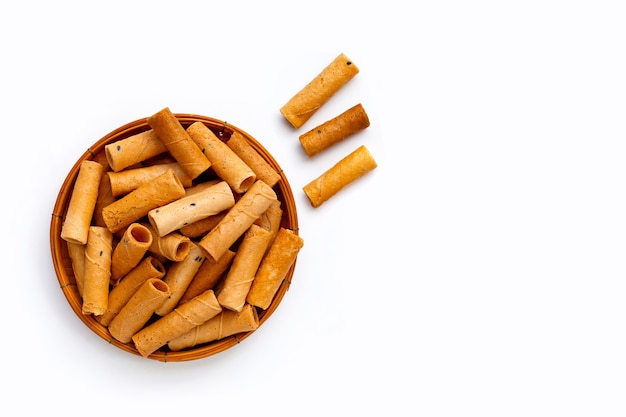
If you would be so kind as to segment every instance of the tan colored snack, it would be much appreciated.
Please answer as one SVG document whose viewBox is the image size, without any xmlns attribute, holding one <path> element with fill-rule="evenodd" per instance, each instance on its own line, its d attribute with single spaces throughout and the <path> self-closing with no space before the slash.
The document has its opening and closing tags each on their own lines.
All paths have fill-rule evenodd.
<svg viewBox="0 0 626 417">
<path fill-rule="evenodd" d="M 356 180 L 377 167 L 377 164 L 368 149 L 362 145 L 350 154 L 345 157 L 336 164 L 321 175 L 303 187 L 303 190 L 314 208 L 318 207 L 345 187 Z"/>
<path fill-rule="evenodd" d="M 78 292 L 81 298 L 83 294 L 84 280 L 85 258 L 85 249 L 86 245 L 81 244 L 77 243 L 67 242 L 68 256 L 70 258 Z"/>
<path fill-rule="evenodd" d="M 254 279 L 258 268 L 273 236 L 271 232 L 259 226 L 252 224 L 244 235 L 237 251 L 231 267 L 222 284 L 216 294 L 218 301 L 222 307 L 236 311 L 241 311 L 246 301 L 246 297 Z"/>
<path fill-rule="evenodd" d="M 194 179 L 207 170 L 211 165 L 211 163 L 194 142 L 184 128 L 167 107 L 147 118 L 147 122 L 157 134 L 169 152 L 177 161 L 190 178 Z"/>
<path fill-rule="evenodd" d="M 105 150 L 106 157 L 110 166 L 113 171 L 117 172 L 140 163 L 167 151 L 167 149 L 154 130 L 150 129 L 106 145 Z"/>
<path fill-rule="evenodd" d="M 169 267 L 163 280 L 168 284 L 171 293 L 168 299 L 154 312 L 160 316 L 164 316 L 171 312 L 176 306 L 205 259 L 204 252 L 195 244 L 191 242 L 189 253 L 186 258 L 179 262 L 174 263 Z"/>
<path fill-rule="evenodd" d="M 160 279 L 154 278 L 143 283 L 140 287 L 109 324 L 108 329 L 111 335 L 117 340 L 123 343 L 128 343 L 132 341 L 132 336 L 142 328 L 147 323 L 154 313 L 155 310 L 163 303 L 170 293 L 168 285 Z"/>
<path fill-rule="evenodd" d="M 212 169 L 219 177 L 227 182 L 234 191 L 240 194 L 246 192 L 256 179 L 256 174 L 236 153 L 221 140 L 205 125 L 201 122 L 195 122 L 187 128 L 187 132 L 192 139 L 198 146 L 211 163 Z"/>
<path fill-rule="evenodd" d="M 93 217 L 102 175 L 103 175 L 103 166 L 97 162 L 86 160 L 81 162 L 66 214 L 61 231 L 61 238 L 68 242 L 86 244 L 91 223 Z"/>
<path fill-rule="evenodd" d="M 252 146 L 245 138 L 243 135 L 235 131 L 231 135 L 226 144 L 230 148 L 255 172 L 256 179 L 264 182 L 272 188 L 281 179 L 280 175 Z"/>
<path fill-rule="evenodd" d="M 158 259 L 151 256 L 147 256 L 131 271 L 126 275 L 110 290 L 109 295 L 107 309 L 103 315 L 96 317 L 97 321 L 104 326 L 108 326 L 113 319 L 119 312 L 141 285 L 146 281 L 153 278 L 160 279 L 165 275 L 165 268 Z"/>
<path fill-rule="evenodd" d="M 224 217 L 227 213 L 228 210 L 227 210 L 209 217 L 197 221 L 188 225 L 182 227 L 178 230 L 181 234 L 190 238 L 199 238 L 205 235 L 219 223 Z"/>
<path fill-rule="evenodd" d="M 299 128 L 324 104 L 342 87 L 349 81 L 359 72 L 358 68 L 345 54 L 341 53 L 314 78 L 285 104 L 280 110 L 283 115 L 291 124 L 294 128 Z"/>
<path fill-rule="evenodd" d="M 111 232 L 106 228 L 98 226 L 90 226 L 87 241 L 85 248 L 85 267 L 84 272 L 82 312 L 85 314 L 101 315 L 105 313 L 108 305 L 108 301 L 113 237 Z"/>
<path fill-rule="evenodd" d="M 337 116 L 303 134 L 299 138 L 302 146 L 309 157 L 311 157 L 342 141 L 352 135 L 370 126 L 369 118 L 362 105 L 359 103 Z"/>
<path fill-rule="evenodd" d="M 141 355 L 146 357 L 175 338 L 187 332 L 219 314 L 222 310 L 212 290 L 209 290 L 178 307 L 171 312 L 145 327 L 135 334 L 132 338 L 136 348 Z"/>
<path fill-rule="evenodd" d="M 179 351 L 185 348 L 192 347 L 200 344 L 222 339 L 229 336 L 244 332 L 255 331 L 259 326 L 259 320 L 257 311 L 253 306 L 246 304 L 240 312 L 229 310 L 224 310 L 219 314 L 200 325 L 195 327 L 186 333 L 176 338 L 171 340 L 168 344 L 169 349 L 173 351 Z"/>
<path fill-rule="evenodd" d="M 228 212 L 218 225 L 213 228 L 206 236 L 201 239 L 198 245 L 208 253 L 211 258 L 215 260 L 220 258 L 231 246 L 261 215 L 277 198 L 275 191 L 261 180 L 257 180 L 243 196 L 235 204 Z"/>
<path fill-rule="evenodd" d="M 281 225 L 282 217 L 283 212 L 281 206 L 281 200 L 274 200 L 270 205 L 266 211 L 253 223 L 258 225 L 269 231 L 274 235 L 279 229 Z"/>
<path fill-rule="evenodd" d="M 179 304 L 182 304 L 210 289 L 213 289 L 223 276 L 226 270 L 230 267 L 235 256 L 235 251 L 229 250 L 216 261 L 208 257 L 207 257 L 198 270 L 179 301 Z"/>
<path fill-rule="evenodd" d="M 235 203 L 234 196 L 232 190 L 225 180 L 220 182 L 201 191 L 193 193 L 165 205 L 156 208 L 148 212 L 148 218 L 150 223 L 157 232 L 160 237 L 164 236 L 179 229 L 184 226 L 205 218 L 219 213 L 232 207 Z"/>
<path fill-rule="evenodd" d="M 297 255 L 304 244 L 303 239 L 292 230 L 281 228 L 278 232 L 272 244 L 268 250 L 259 267 L 246 299 L 249 304 L 264 309 L 268 308 L 283 280 L 289 270 L 296 260 Z"/>
<path fill-rule="evenodd" d="M 165 173 L 168 169 L 172 169 L 174 173 L 179 179 L 184 188 L 192 187 L 192 181 L 179 164 L 175 162 L 171 163 L 164 163 L 143 167 L 125 170 L 117 172 L 110 172 L 107 174 L 109 178 L 111 190 L 111 194 L 115 197 L 127 194 L 137 188 L 141 185 Z"/>
<path fill-rule="evenodd" d="M 102 212 L 103 218 L 109 230 L 114 233 L 126 227 L 146 215 L 151 210 L 169 203 L 184 196 L 185 192 L 184 188 L 177 176 L 174 174 L 173 170 L 169 169 L 163 174 L 144 184 L 120 199 L 103 208 Z"/>
<path fill-rule="evenodd" d="M 152 243 L 148 251 L 158 256 L 175 262 L 179 262 L 186 258 L 191 248 L 191 241 L 189 237 L 184 236 L 177 232 L 172 232 L 167 235 L 160 237 L 155 229 L 148 223 L 141 223 L 152 233 Z"/>
<path fill-rule="evenodd" d="M 92 223 L 97 226 L 106 227 L 102 214 L 102 209 L 115 201 L 116 197 L 112 195 L 111 186 L 108 173 L 111 171 L 103 172 L 101 179 L 95 206 L 94 210 L 94 214 Z"/>
<path fill-rule="evenodd" d="M 152 244 L 153 237 L 151 232 L 145 225 L 138 223 L 131 223 L 125 231 L 122 237 L 115 247 L 113 251 L 111 266 L 111 281 L 114 284 L 125 275 L 138 265 Z"/>
</svg>

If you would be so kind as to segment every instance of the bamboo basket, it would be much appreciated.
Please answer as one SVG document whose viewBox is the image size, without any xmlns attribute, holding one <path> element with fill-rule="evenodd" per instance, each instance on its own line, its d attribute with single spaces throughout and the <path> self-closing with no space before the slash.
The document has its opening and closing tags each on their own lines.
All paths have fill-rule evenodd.
<svg viewBox="0 0 626 417">
<path fill-rule="evenodd" d="M 67 211 L 73 188 L 82 160 L 93 160 L 100 152 L 104 152 L 105 145 L 150 129 L 146 118 L 131 122 L 112 131 L 92 145 L 73 166 L 66 178 L 57 197 L 51 219 L 50 234 L 51 255 L 60 288 L 74 312 L 85 325 L 108 343 L 134 355 L 141 356 L 132 343 L 124 344 L 113 338 L 106 327 L 97 322 L 93 316 L 82 314 L 82 301 L 79 295 L 66 243 L 60 236 L 64 217 Z M 274 187 L 283 211 L 281 226 L 298 233 L 298 221 L 295 201 L 288 181 L 284 173 L 272 156 L 261 144 L 246 132 L 226 122 L 205 116 L 178 113 L 174 114 L 185 128 L 198 121 L 203 123 L 225 142 L 235 130 L 246 138 L 251 145 L 279 174 L 281 178 Z M 250 331 L 237 334 L 212 342 L 178 351 L 169 351 L 165 345 L 146 358 L 166 362 L 175 362 L 195 360 L 211 356 L 231 348 L 240 343 L 255 331 Z M 265 310 L 257 309 L 260 327 L 275 311 L 289 288 L 294 272 L 296 263 L 294 262 L 284 279 L 269 307 Z"/>
</svg>

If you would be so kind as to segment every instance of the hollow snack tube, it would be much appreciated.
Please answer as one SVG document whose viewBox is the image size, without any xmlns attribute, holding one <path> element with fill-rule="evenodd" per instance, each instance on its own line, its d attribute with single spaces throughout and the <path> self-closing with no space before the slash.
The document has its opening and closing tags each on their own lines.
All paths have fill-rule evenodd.
<svg viewBox="0 0 626 417">
<path fill-rule="evenodd" d="M 229 250 L 216 261 L 208 257 L 207 257 L 200 267 L 180 299 L 178 304 L 182 304 L 188 301 L 206 291 L 206 290 L 213 289 L 223 276 L 226 270 L 230 267 L 235 256 L 235 251 Z"/>
<path fill-rule="evenodd" d="M 287 273 L 296 260 L 297 255 L 304 244 L 303 239 L 293 231 L 289 229 L 281 228 L 278 232 L 272 244 L 268 250 L 259 267 L 246 298 L 247 303 L 265 310 L 270 304 Z"/>
<path fill-rule="evenodd" d="M 186 258 L 191 248 L 191 239 L 177 232 L 172 232 L 162 237 L 161 238 L 151 224 L 147 223 L 141 223 L 152 233 L 152 243 L 148 250 L 150 252 L 156 255 L 175 262 L 179 262 Z"/>
<path fill-rule="evenodd" d="M 314 208 L 318 207 L 348 185 L 377 167 L 377 164 L 368 149 L 363 144 L 354 151 L 345 157 L 321 175 L 303 187 L 303 190 Z"/>
<path fill-rule="evenodd" d="M 84 273 L 82 309 L 83 314 L 92 314 L 96 316 L 104 314 L 106 312 L 108 304 L 113 235 L 107 228 L 98 226 L 90 226 L 88 236 L 87 242 L 85 246 L 85 266 Z"/>
<path fill-rule="evenodd" d="M 101 178 L 103 174 L 103 167 L 100 163 L 88 160 L 81 162 L 71 196 L 61 231 L 61 238 L 66 241 L 75 243 L 86 244 L 90 227 L 94 213 Z"/>
<path fill-rule="evenodd" d="M 67 242 L 68 255 L 70 259 L 74 275 L 79 296 L 83 295 L 84 278 L 85 260 L 85 249 L 86 245 L 81 244 L 77 243 Z"/>
<path fill-rule="evenodd" d="M 233 190 L 240 194 L 246 192 L 256 179 L 256 174 L 232 149 L 216 136 L 214 132 L 201 122 L 195 122 L 187 128 L 188 134 L 201 150 L 211 163 L 211 167 L 217 176 L 226 181 Z"/>
<path fill-rule="evenodd" d="M 151 210 L 164 205 L 182 197 L 185 195 L 185 189 L 178 178 L 170 168 L 165 173 L 140 186 L 136 189 L 118 200 L 110 204 L 102 209 L 103 218 L 109 230 L 114 233 L 124 228 L 143 217 Z"/>
<path fill-rule="evenodd" d="M 104 326 L 108 326 L 113 319 L 119 312 L 141 285 L 146 281 L 153 278 L 161 279 L 165 274 L 165 268 L 158 259 L 151 256 L 147 256 L 131 271 L 120 280 L 109 292 L 107 309 L 105 313 L 95 319 Z"/>
<path fill-rule="evenodd" d="M 169 341 L 168 346 L 171 351 L 179 351 L 186 348 L 195 346 L 200 344 L 222 339 L 235 334 L 256 330 L 259 326 L 259 320 L 256 308 L 247 303 L 240 312 L 225 309 L 219 314 L 200 325 L 193 328 L 189 331 Z"/>
<path fill-rule="evenodd" d="M 171 155 L 175 158 L 182 168 L 192 180 L 196 178 L 210 167 L 211 163 L 194 142 L 181 124 L 168 107 L 167 107 L 147 118 L 147 122 L 157 134 Z"/>
<path fill-rule="evenodd" d="M 258 218 L 277 198 L 275 191 L 261 180 L 257 180 L 250 188 L 235 204 L 218 224 L 206 235 L 201 239 L 198 245 L 208 253 L 211 258 L 215 260 L 220 258 L 231 246 Z"/>
<path fill-rule="evenodd" d="M 105 146 L 105 152 L 109 165 L 113 171 L 117 172 L 129 167 L 147 160 L 167 151 L 167 148 L 159 138 L 154 130 L 150 129 L 143 132 L 138 133 L 123 139 L 118 140 Z"/>
<path fill-rule="evenodd" d="M 144 225 L 140 223 L 131 223 L 125 230 L 122 237 L 113 250 L 111 266 L 111 280 L 114 285 L 120 279 L 134 268 L 142 259 L 152 244 L 153 237 L 151 231 Z"/>
<path fill-rule="evenodd" d="M 342 87 L 356 75 L 359 71 L 358 67 L 342 52 L 314 78 L 289 100 L 286 104 L 281 107 L 280 111 L 293 127 L 299 128 L 324 104 Z"/>
<path fill-rule="evenodd" d="M 219 289 L 216 293 L 218 301 L 222 307 L 228 309 L 236 311 L 241 311 L 246 301 L 246 297 L 255 277 L 256 272 L 273 236 L 270 231 L 259 226 L 252 224 L 245 233 L 236 253 L 235 257 L 230 268 Z"/>
<path fill-rule="evenodd" d="M 280 175 L 259 153 L 246 139 L 243 135 L 236 131 L 234 131 L 226 142 L 226 145 L 234 151 L 255 173 L 257 180 L 261 180 L 271 187 L 272 187 L 281 179 Z"/>
<path fill-rule="evenodd" d="M 147 323 L 154 313 L 154 312 L 165 300 L 169 296 L 170 292 L 168 285 L 160 279 L 152 278 L 143 283 L 109 324 L 108 329 L 112 337 L 123 343 L 128 343 L 132 341 L 132 336 L 142 328 Z"/>
<path fill-rule="evenodd" d="M 194 298 L 186 303 L 179 306 L 171 312 L 145 327 L 132 336 L 132 340 L 136 348 L 141 355 L 146 357 L 175 338 L 187 332 L 219 314 L 222 310 L 212 290 L 208 290 Z"/>
<path fill-rule="evenodd" d="M 225 180 L 220 182 L 201 191 L 187 195 L 179 199 L 162 206 L 156 208 L 148 212 L 148 218 L 150 223 L 157 232 L 160 237 L 177 230 L 186 225 L 219 213 L 232 207 L 235 203 L 234 195 L 231 188 Z"/>
<path fill-rule="evenodd" d="M 342 141 L 352 135 L 367 128 L 370 124 L 368 116 L 361 103 L 359 103 L 337 116 L 299 136 L 299 140 L 303 148 L 309 157 L 315 156 L 317 154 Z"/>
<path fill-rule="evenodd" d="M 181 261 L 171 264 L 164 277 L 163 281 L 167 283 L 170 289 L 170 294 L 167 300 L 164 301 L 155 312 L 158 316 L 164 316 L 174 310 L 185 291 L 205 259 L 204 253 L 196 244 L 191 243 L 189 252 L 186 258 Z"/>
<path fill-rule="evenodd" d="M 111 194 L 115 197 L 127 194 L 137 188 L 142 184 L 146 183 L 155 178 L 165 173 L 168 169 L 172 169 L 185 188 L 192 186 L 192 181 L 182 168 L 176 161 L 169 163 L 161 163 L 149 166 L 130 169 L 117 172 L 108 172 L 111 190 Z"/>
</svg>

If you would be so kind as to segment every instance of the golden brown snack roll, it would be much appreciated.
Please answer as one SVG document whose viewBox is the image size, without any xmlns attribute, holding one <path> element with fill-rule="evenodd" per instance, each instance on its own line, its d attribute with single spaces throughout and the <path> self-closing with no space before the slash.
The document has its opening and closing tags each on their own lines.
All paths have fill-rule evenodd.
<svg viewBox="0 0 626 417">
<path fill-rule="evenodd" d="M 192 347 L 200 344 L 222 339 L 239 333 L 253 331 L 259 327 L 259 320 L 256 308 L 246 303 L 240 312 L 225 309 L 219 314 L 198 326 L 172 340 L 168 343 L 168 347 L 173 351 L 179 351 L 185 348 Z"/>
<path fill-rule="evenodd" d="M 356 75 L 359 71 L 358 67 L 345 54 L 341 53 L 314 78 L 289 100 L 280 110 L 280 111 L 293 127 L 299 128 L 324 104 L 342 87 Z"/>
<path fill-rule="evenodd" d="M 169 203 L 182 197 L 185 195 L 185 190 L 181 182 L 170 168 L 165 173 L 140 186 L 136 189 L 118 200 L 110 204 L 102 209 L 102 215 L 108 229 L 114 233 L 119 231 L 142 218 L 151 210 Z"/>
<path fill-rule="evenodd" d="M 152 232 L 146 227 L 139 223 L 131 223 L 125 230 L 120 240 L 113 251 L 111 265 L 111 282 L 114 284 L 138 265 L 152 244 Z"/>
<path fill-rule="evenodd" d="M 377 167 L 377 164 L 368 149 L 363 145 L 345 157 L 332 167 L 302 188 L 311 203 L 312 207 L 316 208 L 335 195 L 345 187 L 356 180 Z"/>
<path fill-rule="evenodd" d="M 168 341 L 172 340 L 196 327 L 219 314 L 222 310 L 212 290 L 208 290 L 184 304 L 140 330 L 132 338 L 136 348 L 141 355 L 146 357 L 162 346 L 166 345 Z"/>
<path fill-rule="evenodd" d="M 199 146 L 203 153 L 211 163 L 211 168 L 221 179 L 225 180 L 234 191 L 240 194 L 245 192 L 256 181 L 256 174 L 236 153 L 221 140 L 205 125 L 201 122 L 195 122 L 187 128 L 187 132 L 195 143 Z"/>
<path fill-rule="evenodd" d="M 96 317 L 96 321 L 104 326 L 108 326 L 113 319 L 119 312 L 141 285 L 146 281 L 153 278 L 161 279 L 165 274 L 165 269 L 162 263 L 158 259 L 151 256 L 147 256 L 131 271 L 124 277 L 110 290 L 109 295 L 107 309 L 103 315 Z"/>
<path fill-rule="evenodd" d="M 176 160 L 187 174 L 192 180 L 196 178 L 211 166 L 210 162 L 194 142 L 176 117 L 172 113 L 167 107 L 147 118 L 147 122 L 152 128 L 163 143 L 169 152 Z"/>
<path fill-rule="evenodd" d="M 117 340 L 123 343 L 130 343 L 133 335 L 141 329 L 149 320 L 152 316 L 154 312 L 165 300 L 169 296 L 170 292 L 168 285 L 160 279 L 152 278 L 143 283 L 109 324 L 108 329 L 111 335 Z"/>
<path fill-rule="evenodd" d="M 297 256 L 304 243 L 303 239 L 292 230 L 281 228 L 278 232 L 272 244 L 268 250 L 259 267 L 247 296 L 246 302 L 262 309 L 267 309 L 292 265 L 294 264 Z"/>
<path fill-rule="evenodd" d="M 83 297 L 82 312 L 85 314 L 101 315 L 106 312 L 108 305 L 109 288 L 111 272 L 110 272 L 112 252 L 112 245 L 113 237 L 111 232 L 107 228 L 98 226 L 90 226 L 89 231 L 88 238 L 85 249 L 85 264 L 83 284 Z"/>
<path fill-rule="evenodd" d="M 309 157 L 314 156 L 354 134 L 370 126 L 369 118 L 362 105 L 359 103 L 337 116 L 301 135 L 299 139 L 303 148 Z"/>
<path fill-rule="evenodd" d="M 88 160 L 81 162 L 61 231 L 61 238 L 68 242 L 86 244 L 97 200 L 100 183 L 104 168 L 101 164 Z"/>
</svg>

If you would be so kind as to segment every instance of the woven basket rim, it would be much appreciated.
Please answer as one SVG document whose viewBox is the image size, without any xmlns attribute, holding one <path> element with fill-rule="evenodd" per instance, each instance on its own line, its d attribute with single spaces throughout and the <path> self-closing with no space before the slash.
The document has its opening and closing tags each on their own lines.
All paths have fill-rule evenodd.
<svg viewBox="0 0 626 417">
<path fill-rule="evenodd" d="M 132 344 L 124 344 L 111 337 L 107 329 L 90 316 L 82 313 L 82 305 L 71 268 L 68 263 L 66 242 L 60 237 L 63 220 L 80 165 L 83 160 L 91 160 L 109 143 L 149 129 L 146 117 L 129 122 L 111 131 L 90 146 L 76 161 L 67 175 L 56 198 L 50 224 L 50 242 L 51 254 L 56 275 L 63 294 L 74 312 L 87 327 L 108 343 L 134 355 L 142 357 Z M 283 226 L 299 234 L 299 229 L 296 204 L 288 179 L 279 164 L 263 145 L 247 132 L 230 123 L 211 117 L 189 113 L 173 113 L 184 127 L 196 122 L 201 122 L 211 129 L 217 136 L 225 140 L 234 132 L 241 134 L 248 142 L 280 175 L 280 179 L 274 187 L 280 200 L 283 213 Z M 256 331 L 250 331 L 237 334 L 212 342 L 174 352 L 163 347 L 146 357 L 163 362 L 178 362 L 195 360 L 211 356 L 231 348 L 240 343 Z M 278 290 L 268 309 L 258 311 L 259 329 L 276 310 L 290 286 L 297 262 L 297 257 Z"/>
</svg>

